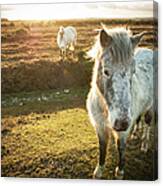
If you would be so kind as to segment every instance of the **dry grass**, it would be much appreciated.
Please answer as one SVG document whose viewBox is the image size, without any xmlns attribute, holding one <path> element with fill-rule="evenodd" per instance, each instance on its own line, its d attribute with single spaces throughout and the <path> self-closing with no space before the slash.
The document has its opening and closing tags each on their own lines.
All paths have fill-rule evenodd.
<svg viewBox="0 0 163 186">
<path fill-rule="evenodd" d="M 68 87 L 79 84 L 79 88 L 83 82 L 86 86 L 90 81 L 91 73 L 92 65 L 88 63 L 88 59 L 85 58 L 85 53 L 90 49 L 94 42 L 94 39 L 97 34 L 96 29 L 101 28 L 100 23 L 103 22 L 109 27 L 124 26 L 128 25 L 134 34 L 139 33 L 142 31 L 148 31 L 148 34 L 144 38 L 140 45 L 141 46 L 152 48 L 157 46 L 157 40 L 156 35 L 157 31 L 156 23 L 151 19 L 137 19 L 133 20 L 121 19 L 97 19 L 88 20 L 49 21 L 12 21 L 2 20 L 2 63 L 1 67 L 2 69 L 2 92 L 7 93 L 25 91 L 30 91 L 39 89 L 43 90 L 48 89 L 53 89 L 61 86 L 62 82 L 64 86 L 65 78 L 68 83 Z M 76 55 L 75 59 L 69 58 L 62 63 L 59 58 L 59 50 L 56 43 L 57 33 L 60 25 L 66 26 L 68 25 L 72 25 L 76 27 L 78 35 L 76 50 Z M 60 74 L 64 74 L 63 69 L 67 70 L 66 74 L 63 78 Z M 78 78 L 79 73 L 82 75 Z M 57 74 L 58 71 L 60 75 Z"/>
</svg>

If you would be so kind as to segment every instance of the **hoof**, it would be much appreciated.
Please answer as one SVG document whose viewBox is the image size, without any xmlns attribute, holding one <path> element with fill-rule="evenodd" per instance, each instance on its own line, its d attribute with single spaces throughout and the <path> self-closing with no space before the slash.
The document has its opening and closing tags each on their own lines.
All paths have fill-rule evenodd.
<svg viewBox="0 0 163 186">
<path fill-rule="evenodd" d="M 119 167 L 116 167 L 115 172 L 115 178 L 118 180 L 123 180 L 124 176 L 124 170 L 120 170 Z"/>
<path fill-rule="evenodd" d="M 97 165 L 94 171 L 93 175 L 93 179 L 101 179 L 103 174 L 104 168 L 104 166 Z"/>
</svg>

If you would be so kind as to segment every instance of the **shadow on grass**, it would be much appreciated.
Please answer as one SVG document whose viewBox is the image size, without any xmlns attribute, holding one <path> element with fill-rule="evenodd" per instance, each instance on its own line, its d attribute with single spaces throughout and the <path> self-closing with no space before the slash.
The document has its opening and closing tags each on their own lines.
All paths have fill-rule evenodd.
<svg viewBox="0 0 163 186">
<path fill-rule="evenodd" d="M 2 94 L 2 118 L 10 116 L 14 116 L 27 115 L 32 113 L 41 114 L 48 114 L 59 111 L 64 110 L 71 108 L 85 108 L 86 100 L 89 89 L 89 87 L 82 87 L 78 88 L 73 88 L 61 90 L 40 91 L 37 91 L 28 93 L 24 93 Z"/>
</svg>

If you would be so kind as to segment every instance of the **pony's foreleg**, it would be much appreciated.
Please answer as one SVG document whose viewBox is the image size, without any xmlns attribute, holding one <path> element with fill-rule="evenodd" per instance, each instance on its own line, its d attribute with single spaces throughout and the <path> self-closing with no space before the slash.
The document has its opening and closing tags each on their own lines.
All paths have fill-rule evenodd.
<svg viewBox="0 0 163 186">
<path fill-rule="evenodd" d="M 123 179 L 124 177 L 124 173 L 125 159 L 126 143 L 126 136 L 123 134 L 119 133 L 119 137 L 117 141 L 117 144 L 119 156 L 119 160 L 118 165 L 115 170 L 115 175 L 116 179 Z"/>
<path fill-rule="evenodd" d="M 99 161 L 97 165 L 93 174 L 93 178 L 98 178 L 96 179 L 102 178 L 103 173 L 104 171 L 105 163 L 106 153 L 108 141 L 108 132 L 107 128 L 104 128 L 102 132 L 102 133 L 98 131 L 100 129 L 97 129 L 97 133 L 99 142 Z"/>
<path fill-rule="evenodd" d="M 142 140 L 141 147 L 141 151 L 146 152 L 148 151 L 149 141 L 150 135 L 151 125 L 153 113 L 152 114 L 152 109 L 149 110 L 145 113 L 144 118 L 145 125 L 143 131 Z"/>
</svg>

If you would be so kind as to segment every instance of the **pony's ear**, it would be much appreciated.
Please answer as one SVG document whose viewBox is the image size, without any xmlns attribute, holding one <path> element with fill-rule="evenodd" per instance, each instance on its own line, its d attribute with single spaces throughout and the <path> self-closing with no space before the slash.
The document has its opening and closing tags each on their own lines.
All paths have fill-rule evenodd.
<svg viewBox="0 0 163 186">
<path fill-rule="evenodd" d="M 137 34 L 133 36 L 131 36 L 131 41 L 134 49 L 136 47 L 144 35 L 148 33 L 144 31 L 145 32 L 143 32 L 139 34 Z"/>
<path fill-rule="evenodd" d="M 109 35 L 107 33 L 103 28 L 100 32 L 100 43 L 102 47 L 107 47 L 111 44 L 112 40 L 112 37 Z"/>
</svg>

